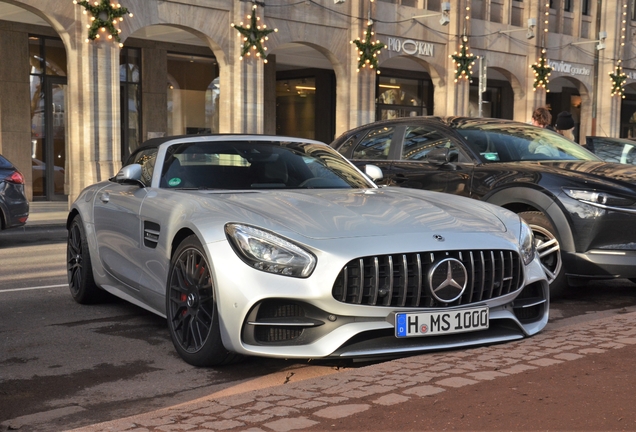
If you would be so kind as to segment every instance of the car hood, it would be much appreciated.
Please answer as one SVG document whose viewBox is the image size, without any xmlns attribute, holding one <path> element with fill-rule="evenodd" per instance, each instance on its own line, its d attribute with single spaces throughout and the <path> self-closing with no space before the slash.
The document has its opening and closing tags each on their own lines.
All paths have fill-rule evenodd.
<svg viewBox="0 0 636 432">
<path fill-rule="evenodd" d="M 275 224 L 306 237 L 317 239 L 369 236 L 389 236 L 403 234 L 429 232 L 439 234 L 451 231 L 455 233 L 470 232 L 506 232 L 506 226 L 496 215 L 500 208 L 474 200 L 441 193 L 395 188 L 374 189 L 355 189 L 266 191 L 229 194 L 215 197 L 262 217 Z"/>
</svg>

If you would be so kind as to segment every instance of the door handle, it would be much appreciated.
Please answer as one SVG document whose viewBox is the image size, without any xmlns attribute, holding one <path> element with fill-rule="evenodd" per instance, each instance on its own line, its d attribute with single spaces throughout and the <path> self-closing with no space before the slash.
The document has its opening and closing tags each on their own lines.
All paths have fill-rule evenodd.
<svg viewBox="0 0 636 432">
<path fill-rule="evenodd" d="M 104 203 L 108 203 L 110 199 L 110 197 L 109 193 L 102 193 L 100 197 L 100 201 L 102 201 Z"/>
</svg>

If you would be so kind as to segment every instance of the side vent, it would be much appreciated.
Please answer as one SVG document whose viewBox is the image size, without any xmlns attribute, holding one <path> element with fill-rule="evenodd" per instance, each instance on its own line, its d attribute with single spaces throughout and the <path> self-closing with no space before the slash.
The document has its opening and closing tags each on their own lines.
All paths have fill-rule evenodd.
<svg viewBox="0 0 636 432">
<path fill-rule="evenodd" d="M 160 230 L 160 225 L 156 223 L 148 221 L 144 221 L 144 246 L 148 247 L 153 249 L 157 247 L 157 244 L 159 240 Z"/>
</svg>

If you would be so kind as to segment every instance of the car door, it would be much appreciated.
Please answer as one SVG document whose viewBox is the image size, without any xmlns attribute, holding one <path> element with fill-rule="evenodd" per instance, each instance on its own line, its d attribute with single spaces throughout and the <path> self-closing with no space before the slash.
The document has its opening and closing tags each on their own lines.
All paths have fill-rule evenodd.
<svg viewBox="0 0 636 432">
<path fill-rule="evenodd" d="M 387 183 L 391 185 L 450 193 L 469 197 L 471 178 L 475 163 L 463 147 L 462 143 L 449 133 L 441 131 L 427 124 L 412 124 L 405 127 L 403 138 L 397 159 L 393 162 Z M 440 155 L 446 155 L 445 160 L 440 160 Z"/>
<path fill-rule="evenodd" d="M 135 290 L 139 290 L 140 266 L 140 249 L 142 242 L 142 231 L 140 217 L 140 211 L 142 204 L 148 193 L 146 188 L 138 184 L 121 184 L 114 181 L 98 192 L 95 198 L 94 211 L 95 231 L 98 248 L 99 258 L 104 269 L 125 285 Z M 142 181 L 149 185 L 156 155 L 156 150 L 150 150 L 139 154 L 135 162 L 142 164 Z"/>
</svg>

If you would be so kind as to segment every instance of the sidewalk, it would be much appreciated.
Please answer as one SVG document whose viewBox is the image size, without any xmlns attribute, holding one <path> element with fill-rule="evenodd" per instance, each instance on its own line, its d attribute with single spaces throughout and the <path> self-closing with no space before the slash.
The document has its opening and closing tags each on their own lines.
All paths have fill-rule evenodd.
<svg viewBox="0 0 636 432">
<path fill-rule="evenodd" d="M 232 389 L 187 403 L 152 412 L 81 428 L 74 431 L 271 431 L 280 432 L 293 431 L 358 430 L 362 431 L 445 430 L 636 430 L 636 413 L 633 409 L 636 376 L 633 372 L 633 359 L 636 354 L 636 311 L 547 330 L 534 337 L 514 342 L 486 347 L 413 356 L 306 380 L 232 395 Z"/>
<path fill-rule="evenodd" d="M 53 201 L 51 202 L 30 202 L 29 217 L 26 224 L 22 229 L 29 229 L 34 227 L 51 226 L 62 226 L 66 223 L 66 219 L 68 215 L 68 201 Z"/>
</svg>

